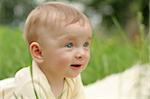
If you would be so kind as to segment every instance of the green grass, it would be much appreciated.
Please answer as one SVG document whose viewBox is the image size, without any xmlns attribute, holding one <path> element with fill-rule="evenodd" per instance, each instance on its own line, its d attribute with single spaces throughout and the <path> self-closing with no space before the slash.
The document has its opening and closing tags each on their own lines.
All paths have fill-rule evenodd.
<svg viewBox="0 0 150 99">
<path fill-rule="evenodd" d="M 101 79 L 108 75 L 112 74 L 113 73 L 117 73 L 122 71 L 128 68 L 134 64 L 135 64 L 139 61 L 140 61 L 138 54 L 138 51 L 136 51 L 136 47 L 133 46 L 132 43 L 128 43 L 124 41 L 119 37 L 115 36 L 115 37 L 108 38 L 104 38 L 96 36 L 95 35 L 93 42 L 93 44 L 91 54 L 91 60 L 89 64 L 89 65 L 85 71 L 82 75 L 83 80 L 84 84 L 88 84 L 93 82 L 97 80 L 97 79 Z"/>
<path fill-rule="evenodd" d="M 20 29 L 12 27 L 0 26 L 0 79 L 2 79 L 8 77 L 14 76 L 15 72 L 24 66 L 26 66 L 30 65 L 30 59 L 31 59 L 29 55 L 27 47 L 24 41 L 23 40 L 22 31 L 21 33 Z"/>
<path fill-rule="evenodd" d="M 138 47 L 137 44 L 133 43 L 126 37 L 122 36 L 121 31 L 119 28 L 118 30 L 116 30 L 114 35 L 109 37 L 105 36 L 99 35 L 95 33 L 94 34 L 92 45 L 91 54 L 91 59 L 87 68 L 82 74 L 82 78 L 85 85 L 93 82 L 99 79 L 101 79 L 110 74 L 120 72 L 130 67 L 134 64 L 139 63 L 145 63 L 149 62 L 149 56 L 148 51 L 149 51 L 148 47 L 148 43 L 145 42 L 147 41 L 143 41 Z M 0 79 L 3 79 L 9 77 L 14 76 L 16 71 L 25 66 L 29 66 L 31 63 L 31 58 L 29 54 L 27 46 L 23 39 L 22 32 L 19 28 L 12 27 L 6 26 L 0 26 Z M 148 61 L 141 61 L 143 60 L 147 59 L 146 60 Z M 144 44 L 144 46 L 140 47 L 140 46 Z"/>
<path fill-rule="evenodd" d="M 144 25 L 140 23 L 142 23 L 142 18 L 141 13 L 138 13 L 137 18 L 138 23 L 139 27 L 140 28 L 138 41 L 133 41 L 127 37 L 127 33 L 123 30 L 116 18 L 114 16 L 112 19 L 114 22 L 114 26 L 112 31 L 111 29 L 111 34 L 114 34 L 110 36 L 98 35 L 95 32 L 94 36 L 91 54 L 91 60 L 88 67 L 87 68 L 82 74 L 83 83 L 86 85 L 90 83 L 92 83 L 99 79 L 101 79 L 113 73 L 116 73 L 121 72 L 129 68 L 135 64 L 143 64 L 150 63 L 150 38 L 148 38 L 144 30 Z"/>
</svg>

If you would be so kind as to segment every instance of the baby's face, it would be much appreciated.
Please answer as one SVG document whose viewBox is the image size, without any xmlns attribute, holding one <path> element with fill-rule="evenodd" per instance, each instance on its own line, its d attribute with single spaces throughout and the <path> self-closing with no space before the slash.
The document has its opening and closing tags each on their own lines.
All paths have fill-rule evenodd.
<svg viewBox="0 0 150 99">
<path fill-rule="evenodd" d="M 44 61 L 44 66 L 41 67 L 49 74 L 66 77 L 76 77 L 81 71 L 85 69 L 89 61 L 90 55 L 90 48 L 92 35 L 90 26 L 87 26 L 83 27 L 78 24 L 72 24 L 74 25 L 70 25 L 64 28 L 62 33 L 58 32 L 55 32 L 51 35 L 44 35 L 41 37 L 42 41 L 42 46 Z"/>
</svg>

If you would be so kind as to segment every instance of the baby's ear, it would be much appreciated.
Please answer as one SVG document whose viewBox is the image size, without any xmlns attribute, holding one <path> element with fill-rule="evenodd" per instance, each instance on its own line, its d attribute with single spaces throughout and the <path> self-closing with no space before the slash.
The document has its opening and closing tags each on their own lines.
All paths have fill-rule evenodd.
<svg viewBox="0 0 150 99">
<path fill-rule="evenodd" d="M 42 51 L 40 44 L 37 42 L 33 42 L 31 43 L 29 49 L 30 47 L 30 52 L 32 57 L 36 62 L 41 63 L 43 62 L 43 58 Z"/>
</svg>

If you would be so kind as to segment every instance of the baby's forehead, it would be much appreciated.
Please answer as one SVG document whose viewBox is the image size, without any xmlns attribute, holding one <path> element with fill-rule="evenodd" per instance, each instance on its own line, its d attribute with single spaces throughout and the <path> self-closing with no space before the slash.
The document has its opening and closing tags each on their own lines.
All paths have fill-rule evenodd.
<svg viewBox="0 0 150 99">
<path fill-rule="evenodd" d="M 59 29 L 53 30 L 53 31 L 48 28 L 43 27 L 41 33 L 39 33 L 39 42 L 44 45 L 47 44 L 47 41 L 58 42 L 61 44 L 65 42 L 71 41 L 80 42 L 90 41 L 92 37 L 92 34 L 89 28 L 91 27 L 89 27 L 81 26 L 77 24 L 73 24 L 75 25 L 69 25 L 66 27 L 61 28 Z"/>
<path fill-rule="evenodd" d="M 91 27 L 89 24 L 83 25 L 81 25 L 77 23 L 75 24 L 71 24 L 67 26 L 63 26 L 58 28 L 53 29 L 49 28 L 51 29 L 45 27 L 44 26 L 41 30 L 50 35 L 53 36 L 68 35 L 73 35 L 71 36 L 78 34 L 78 35 L 82 35 L 86 33 L 87 34 L 91 34 L 92 36 Z"/>
</svg>

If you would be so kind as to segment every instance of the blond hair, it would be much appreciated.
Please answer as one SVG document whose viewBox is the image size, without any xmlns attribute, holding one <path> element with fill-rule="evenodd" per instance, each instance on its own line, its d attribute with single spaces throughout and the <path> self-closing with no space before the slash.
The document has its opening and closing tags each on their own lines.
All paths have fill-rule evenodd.
<svg viewBox="0 0 150 99">
<path fill-rule="evenodd" d="M 58 2 L 47 2 L 49 3 L 45 3 L 41 5 L 40 5 L 37 7 L 32 11 L 31 12 L 27 18 L 25 25 L 24 34 L 25 38 L 29 44 L 32 42 L 37 40 L 38 38 L 37 32 L 38 33 L 40 28 L 43 28 L 51 31 L 59 29 L 61 27 L 67 26 L 68 25 L 73 24 L 78 22 L 79 24 L 83 26 L 88 23 L 89 24 L 90 24 L 88 19 L 83 13 L 72 7 L 66 4 Z"/>
</svg>

